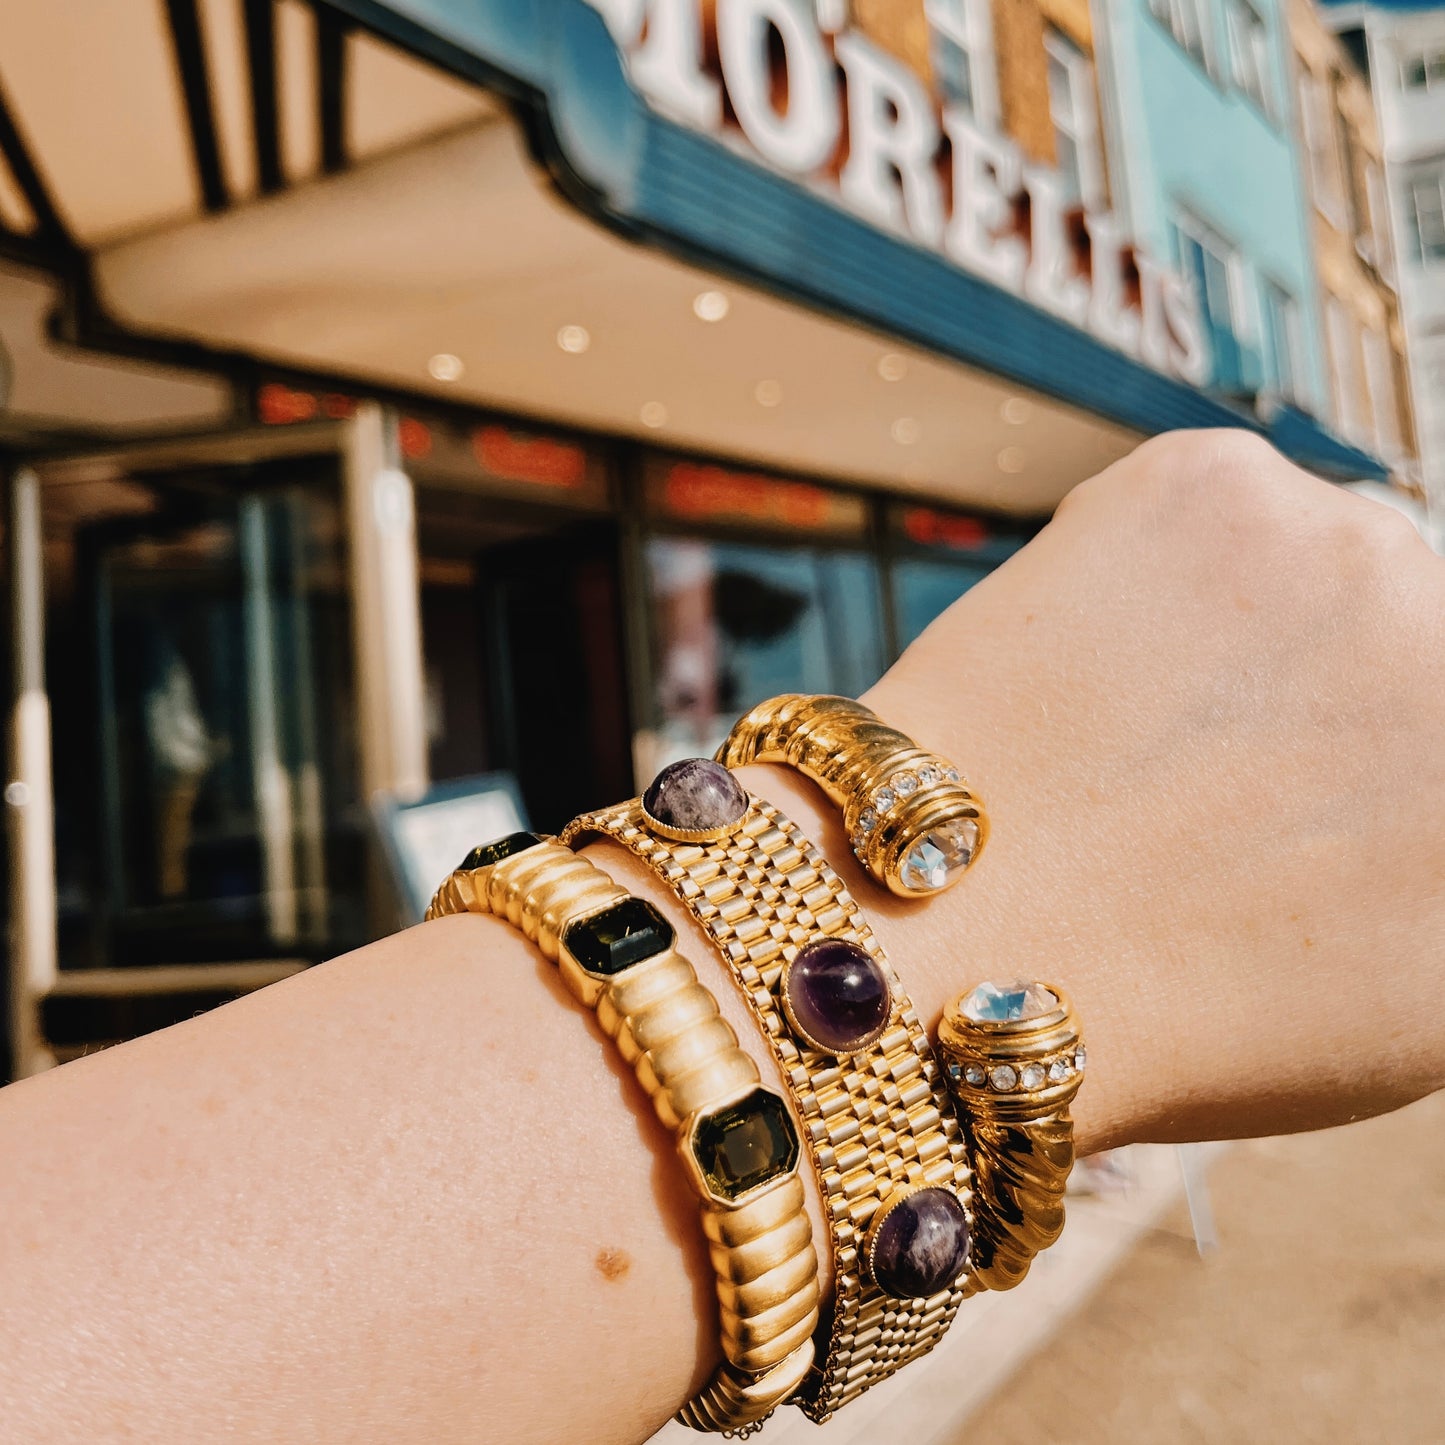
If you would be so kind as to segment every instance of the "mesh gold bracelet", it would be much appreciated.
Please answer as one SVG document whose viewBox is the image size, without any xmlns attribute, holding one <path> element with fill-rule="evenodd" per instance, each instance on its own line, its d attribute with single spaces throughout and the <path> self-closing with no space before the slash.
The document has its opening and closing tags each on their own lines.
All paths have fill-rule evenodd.
<svg viewBox="0 0 1445 1445">
<path fill-rule="evenodd" d="M 582 816 L 565 828 L 561 839 L 576 846 L 595 834 L 613 837 L 654 869 L 706 930 L 748 1001 L 790 1084 L 821 1179 L 835 1268 L 835 1295 L 820 1328 L 817 1364 L 793 1402 L 819 1422 L 940 1340 L 967 1290 L 970 1184 L 964 1141 L 925 1031 L 856 903 L 820 852 L 776 808 L 748 797 L 728 770 L 707 760 L 691 760 L 665 769 L 642 799 Z"/>
<path fill-rule="evenodd" d="M 1036 1254 L 1057 1239 L 1064 1223 L 1064 1196 L 1074 1156 L 1070 1103 L 1077 1092 L 1086 1059 L 1078 1018 L 1063 991 L 1048 983 L 985 983 L 948 1006 L 938 1037 L 954 1107 L 969 1139 L 977 1216 L 969 1290 L 1010 1288 L 1022 1280 Z M 814 781 L 840 810 L 854 851 L 873 879 L 900 896 L 922 899 L 954 885 L 974 863 L 988 836 L 988 816 L 954 764 L 884 723 L 865 705 L 843 697 L 790 695 L 763 702 L 738 721 L 717 756 L 730 765 L 764 760 L 789 764 Z"/>
<path fill-rule="evenodd" d="M 813 1362 L 819 1299 L 817 1258 L 797 1167 L 801 1151 L 795 1123 L 783 1098 L 767 1088 L 689 962 L 676 950 L 674 929 L 650 904 L 627 893 L 591 863 L 558 844 L 523 832 L 475 849 L 438 890 L 427 913 L 428 919 L 461 912 L 492 913 L 521 930 L 558 967 L 569 989 L 596 1017 L 635 1072 L 662 1123 L 675 1133 L 679 1154 L 701 1203 L 701 1216 L 717 1278 L 724 1360 L 702 1391 L 678 1412 L 678 1420 L 699 1430 L 746 1434 L 801 1386 Z"/>
</svg>

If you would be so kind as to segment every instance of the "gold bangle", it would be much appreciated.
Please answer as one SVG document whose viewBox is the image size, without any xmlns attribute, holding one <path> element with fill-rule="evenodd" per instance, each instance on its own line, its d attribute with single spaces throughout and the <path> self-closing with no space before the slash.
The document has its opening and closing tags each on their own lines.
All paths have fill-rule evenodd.
<svg viewBox="0 0 1445 1445">
<path fill-rule="evenodd" d="M 739 720 L 717 753 L 717 760 L 731 768 L 758 761 L 790 764 L 817 783 L 832 802 L 842 809 L 845 829 L 860 861 L 874 878 L 898 896 L 914 898 L 931 896 L 955 884 L 979 856 L 988 838 L 989 824 L 983 806 L 951 762 L 919 747 L 910 738 L 881 722 L 867 707 L 851 699 L 829 696 L 785 695 L 762 703 Z"/>
<path fill-rule="evenodd" d="M 818 850 L 776 808 L 748 797 L 725 769 L 701 759 L 668 768 L 641 799 L 577 818 L 560 835 L 573 847 L 599 833 L 618 840 L 656 871 L 700 922 L 733 972 L 788 1080 L 818 1167 L 829 1218 L 836 1284 L 832 1311 L 820 1336 L 820 1360 L 794 1402 L 819 1422 L 933 1346 L 946 1330 L 964 1296 L 970 1191 L 965 1144 L 925 1031 L 856 904 Z M 844 1047 L 826 1049 L 792 1024 L 800 1001 L 785 1002 L 786 982 L 820 946 L 842 950 L 886 982 L 880 1014 L 863 1019 Z M 678 776 L 710 793 L 725 811 L 673 806 L 667 790 Z M 931 1259 L 920 1261 L 900 1245 L 921 1218 L 941 1243 Z M 887 1258 L 891 1291 L 880 1283 L 880 1251 Z M 831 1024 L 813 1008 L 814 1028 Z"/>
<path fill-rule="evenodd" d="M 558 968 L 574 996 L 594 1013 L 646 1090 L 660 1120 L 673 1131 L 689 1180 L 700 1197 L 702 1222 L 717 1277 L 724 1361 L 675 1418 L 698 1430 L 747 1434 L 799 1388 L 813 1363 L 819 1306 L 817 1258 L 796 1165 L 801 1153 L 796 1128 L 784 1099 L 761 1084 L 758 1071 L 686 959 L 674 948 L 674 930 L 651 905 L 628 894 L 597 867 L 558 844 L 524 832 L 475 849 L 441 886 L 427 911 L 427 919 L 463 912 L 495 914 L 522 931 Z"/>
<path fill-rule="evenodd" d="M 1080 1087 L 1087 1057 L 1078 1019 L 1065 993 L 1054 984 L 1020 982 L 1007 985 L 984 984 L 950 1004 L 939 1029 L 939 1047 L 945 1059 L 949 1087 L 972 1144 L 977 1226 L 969 1291 L 1011 1289 L 1024 1278 L 1034 1257 L 1058 1238 L 1063 1228 L 1065 1190 L 1074 1159 L 1073 1127 L 1068 1107 Z"/>
</svg>

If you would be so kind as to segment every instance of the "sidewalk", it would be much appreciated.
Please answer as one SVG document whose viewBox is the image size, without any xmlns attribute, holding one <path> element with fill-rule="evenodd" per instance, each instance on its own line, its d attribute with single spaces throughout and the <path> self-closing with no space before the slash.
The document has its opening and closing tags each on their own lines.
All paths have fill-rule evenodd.
<svg viewBox="0 0 1445 1445">
<path fill-rule="evenodd" d="M 1082 1310 L 982 1408 L 946 1438 L 957 1445 L 1352 1445 L 1441 1445 L 1445 1440 L 1445 1093 L 1388 1117 L 1325 1133 L 1243 1143 L 1213 1163 L 1209 1179 L 1222 1249 L 1206 1262 L 1197 1258 L 1182 1207 L 1172 1209 Z"/>
</svg>

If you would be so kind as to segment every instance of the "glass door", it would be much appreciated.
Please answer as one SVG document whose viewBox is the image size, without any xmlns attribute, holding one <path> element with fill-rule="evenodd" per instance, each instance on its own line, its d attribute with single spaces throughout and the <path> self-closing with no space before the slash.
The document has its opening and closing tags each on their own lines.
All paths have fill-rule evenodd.
<svg viewBox="0 0 1445 1445">
<path fill-rule="evenodd" d="M 91 521 L 78 530 L 76 546 L 91 628 L 99 789 L 62 787 L 67 751 L 57 752 L 57 791 L 68 796 L 62 820 L 81 824 L 88 794 L 98 807 L 99 856 L 92 859 L 93 898 L 106 920 L 104 950 L 111 965 L 323 954 L 350 941 L 348 919 L 363 917 L 358 900 L 346 897 L 361 840 L 350 718 L 349 621 L 340 552 L 339 502 L 334 479 L 296 480 L 294 464 L 237 477 L 132 479 L 150 490 L 156 506 L 142 515 Z"/>
</svg>

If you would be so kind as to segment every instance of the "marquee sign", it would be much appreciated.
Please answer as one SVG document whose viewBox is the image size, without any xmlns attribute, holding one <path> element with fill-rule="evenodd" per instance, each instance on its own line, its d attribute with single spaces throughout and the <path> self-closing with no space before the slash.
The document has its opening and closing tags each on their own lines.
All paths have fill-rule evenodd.
<svg viewBox="0 0 1445 1445">
<path fill-rule="evenodd" d="M 833 13 L 848 8 L 820 0 L 817 11 L 798 0 L 592 0 L 626 60 L 631 83 L 654 112 L 744 150 L 774 171 L 823 193 L 877 229 L 906 238 L 1153 367 L 1199 387 L 1209 381 L 1211 361 L 1194 287 L 1131 245 L 1117 216 L 1072 208 L 1057 170 L 1029 163 L 1010 136 L 986 129 L 958 106 L 939 103 L 918 74 Z"/>
</svg>

